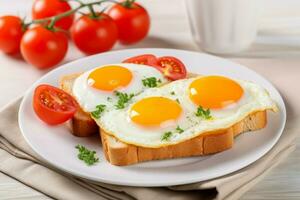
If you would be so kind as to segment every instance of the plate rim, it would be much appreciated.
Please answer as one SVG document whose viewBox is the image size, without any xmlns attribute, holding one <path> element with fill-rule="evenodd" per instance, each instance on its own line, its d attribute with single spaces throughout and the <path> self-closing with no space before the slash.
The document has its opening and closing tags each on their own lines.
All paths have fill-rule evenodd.
<svg viewBox="0 0 300 200">
<path fill-rule="evenodd" d="M 116 50 L 99 54 L 92 55 L 77 59 L 73 61 L 60 65 L 42 76 L 31 85 L 26 91 L 22 99 L 18 112 L 18 121 L 19 127 L 23 137 L 32 150 L 45 162 L 58 169 L 69 174 L 77 176 L 86 179 L 94 181 L 117 185 L 127 186 L 146 187 L 154 187 L 171 186 L 187 184 L 194 183 L 200 181 L 205 181 L 220 177 L 232 173 L 248 166 L 261 158 L 273 148 L 280 138 L 282 134 L 285 127 L 286 121 L 286 106 L 281 94 L 277 88 L 275 87 L 273 83 L 255 71 L 243 65 L 234 62 L 225 58 L 220 57 L 200 52 L 195 51 L 183 50 L 168 48 L 134 48 L 132 49 Z M 22 115 L 24 112 L 26 100 L 31 95 L 29 95 L 34 89 L 37 84 L 41 83 L 41 80 L 48 76 L 52 73 L 62 70 L 62 68 L 66 68 L 73 63 L 90 59 L 94 57 L 123 52 L 138 51 L 144 51 L 142 50 L 151 51 L 174 51 L 178 52 L 198 54 L 208 56 L 214 59 L 223 60 L 227 62 L 232 63 L 240 67 L 250 71 L 257 76 L 265 81 L 272 86 L 279 95 L 282 106 L 282 115 L 281 119 L 282 123 L 278 131 L 280 132 L 272 143 L 269 148 L 265 149 L 260 155 L 253 159 L 243 163 L 241 167 L 231 168 L 231 170 L 227 170 L 226 173 L 217 173 L 210 176 L 204 180 L 200 180 L 195 177 L 188 180 L 179 180 L 175 183 L 163 183 L 165 184 L 157 183 L 137 183 L 129 181 L 125 181 L 121 182 L 113 180 L 102 179 L 98 177 L 96 178 L 92 176 L 87 176 L 71 169 L 68 169 L 58 165 L 46 159 L 44 155 L 42 155 L 39 152 L 25 135 L 23 126 L 21 122 L 22 120 Z"/>
</svg>

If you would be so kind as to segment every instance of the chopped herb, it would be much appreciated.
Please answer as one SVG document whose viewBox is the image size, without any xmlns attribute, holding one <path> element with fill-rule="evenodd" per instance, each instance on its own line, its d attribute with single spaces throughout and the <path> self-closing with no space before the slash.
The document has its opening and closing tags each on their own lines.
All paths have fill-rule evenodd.
<svg viewBox="0 0 300 200">
<path fill-rule="evenodd" d="M 119 98 L 117 104 L 114 106 L 118 109 L 122 109 L 125 108 L 125 104 L 129 102 L 134 96 L 134 94 L 130 94 L 128 95 L 127 93 L 123 93 L 116 91 L 115 93 L 118 98 Z"/>
<path fill-rule="evenodd" d="M 143 85 L 149 87 L 149 88 L 153 88 L 158 86 L 158 83 L 161 83 L 161 80 L 156 78 L 157 77 L 150 77 L 142 80 Z"/>
<path fill-rule="evenodd" d="M 210 110 L 208 109 L 206 110 L 202 108 L 204 107 L 200 106 L 197 108 L 197 112 L 194 114 L 198 117 L 202 117 L 202 118 L 207 120 L 212 119 L 212 116 L 210 114 Z"/>
<path fill-rule="evenodd" d="M 112 98 L 111 97 L 107 97 L 107 101 L 111 102 L 112 100 Z"/>
<path fill-rule="evenodd" d="M 178 103 L 180 104 L 180 102 L 178 98 L 175 99 L 177 102 Z"/>
<path fill-rule="evenodd" d="M 96 108 L 96 110 L 92 112 L 91 113 L 91 114 L 94 118 L 99 119 L 101 114 L 105 109 L 106 105 L 104 105 L 100 104 L 102 105 L 97 105 Z"/>
<path fill-rule="evenodd" d="M 169 132 L 165 132 L 161 139 L 163 141 L 169 141 L 170 137 L 172 136 L 172 132 L 170 130 Z"/>
<path fill-rule="evenodd" d="M 173 91 L 169 94 L 174 95 L 175 95 L 175 92 Z"/>
<path fill-rule="evenodd" d="M 180 128 L 179 124 L 176 128 L 176 131 L 179 133 L 181 133 L 185 131 L 181 128 Z"/>
<path fill-rule="evenodd" d="M 94 151 L 92 151 L 86 148 L 85 146 L 77 144 L 76 149 L 78 149 L 78 153 L 77 157 L 81 160 L 85 162 L 88 166 L 90 166 L 98 162 L 99 162 L 99 158 L 96 157 L 96 152 Z"/>
</svg>

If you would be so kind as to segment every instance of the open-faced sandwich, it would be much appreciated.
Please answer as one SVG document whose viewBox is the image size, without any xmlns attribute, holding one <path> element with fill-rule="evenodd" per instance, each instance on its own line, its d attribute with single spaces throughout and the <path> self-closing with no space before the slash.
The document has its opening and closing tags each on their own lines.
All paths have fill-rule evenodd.
<svg viewBox="0 0 300 200">
<path fill-rule="evenodd" d="M 252 82 L 216 75 L 205 76 L 188 73 L 183 63 L 174 57 L 165 57 L 157 58 L 153 55 L 143 55 L 125 60 L 123 63 L 103 65 L 88 71 L 77 74 L 67 74 L 61 77 L 60 86 L 67 94 L 54 96 L 62 101 L 68 101 L 71 108 L 64 109 L 71 112 L 73 135 L 85 137 L 95 134 L 101 134 L 102 147 L 106 158 L 111 164 L 123 166 L 151 160 L 207 155 L 227 150 L 233 146 L 234 138 L 243 132 L 257 130 L 265 127 L 267 123 L 267 110 L 277 111 L 277 107 L 265 89 Z M 65 121 L 66 117 L 58 122 Z M 75 106 L 78 109 L 72 110 Z M 73 97 L 74 101 L 69 100 Z"/>
</svg>

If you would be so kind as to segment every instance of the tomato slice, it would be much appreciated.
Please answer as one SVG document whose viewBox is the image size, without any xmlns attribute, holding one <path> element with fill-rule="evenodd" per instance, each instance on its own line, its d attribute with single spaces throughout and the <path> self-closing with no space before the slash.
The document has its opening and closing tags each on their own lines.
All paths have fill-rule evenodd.
<svg viewBox="0 0 300 200">
<path fill-rule="evenodd" d="M 155 55 L 149 54 L 142 54 L 144 55 L 140 55 L 129 58 L 121 62 L 124 63 L 129 63 L 140 64 L 152 66 L 156 66 L 157 64 L 157 59 Z"/>
<path fill-rule="evenodd" d="M 157 69 L 161 71 L 164 75 L 164 76 L 170 80 L 176 80 L 186 78 L 187 74 L 186 68 L 184 64 L 178 59 L 174 57 L 170 56 L 165 56 L 157 59 Z"/>
<path fill-rule="evenodd" d="M 76 111 L 78 107 L 76 100 L 72 96 L 60 89 L 49 85 L 44 84 L 39 86 L 34 90 L 33 105 L 34 111 L 41 120 L 50 125 L 55 125 L 60 124 L 72 118 Z"/>
</svg>

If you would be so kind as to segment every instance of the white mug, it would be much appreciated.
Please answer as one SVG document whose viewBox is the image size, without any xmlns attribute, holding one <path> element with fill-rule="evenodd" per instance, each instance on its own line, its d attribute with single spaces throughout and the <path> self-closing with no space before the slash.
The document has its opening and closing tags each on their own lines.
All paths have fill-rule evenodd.
<svg viewBox="0 0 300 200">
<path fill-rule="evenodd" d="M 208 52 L 219 54 L 227 54 L 240 52 L 248 48 L 255 39 L 257 32 L 258 18 L 260 14 L 261 6 L 259 5 L 261 0 L 185 0 L 190 24 L 192 30 L 192 34 L 198 46 Z"/>
</svg>

